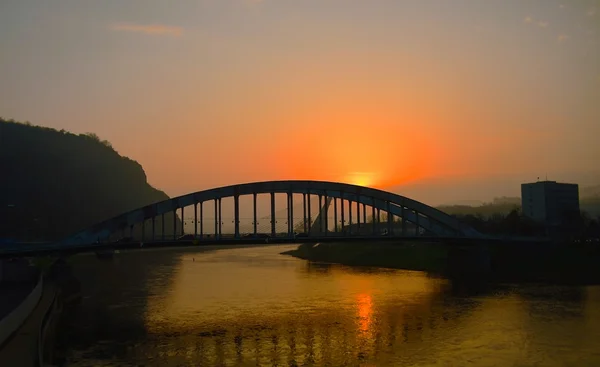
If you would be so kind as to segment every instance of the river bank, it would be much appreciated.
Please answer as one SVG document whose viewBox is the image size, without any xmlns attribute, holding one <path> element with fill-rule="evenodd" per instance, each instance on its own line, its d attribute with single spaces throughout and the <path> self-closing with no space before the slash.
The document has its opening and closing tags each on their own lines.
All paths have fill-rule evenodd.
<svg viewBox="0 0 600 367">
<path fill-rule="evenodd" d="M 485 243 L 475 246 L 452 246 L 441 243 L 414 243 L 399 241 L 395 242 L 341 243 L 301 244 L 297 249 L 284 252 L 282 254 L 316 262 L 336 263 L 353 266 L 365 266 L 422 271 L 436 275 L 455 277 L 477 277 L 492 281 L 529 282 L 546 282 L 558 284 L 600 284 L 600 247 L 588 244 L 546 244 Z"/>
</svg>

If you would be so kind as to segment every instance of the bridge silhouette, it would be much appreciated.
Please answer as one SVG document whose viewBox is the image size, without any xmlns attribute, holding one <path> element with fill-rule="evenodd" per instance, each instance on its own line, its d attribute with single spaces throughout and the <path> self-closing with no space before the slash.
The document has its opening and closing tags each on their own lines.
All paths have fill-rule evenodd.
<svg viewBox="0 0 600 367">
<path fill-rule="evenodd" d="M 193 240 L 214 242 L 241 243 L 255 239 L 286 242 L 300 238 L 304 241 L 332 239 L 363 240 L 378 238 L 436 237 L 447 238 L 480 238 L 480 233 L 450 215 L 418 201 L 396 194 L 372 188 L 336 182 L 291 180 L 258 182 L 233 185 L 195 192 L 148 205 L 106 220 L 55 243 L 43 245 L 58 250 L 100 246 L 117 242 L 125 238 L 146 244 L 169 241 L 176 241 L 183 236 Z M 165 214 L 174 213 L 172 223 L 165 223 Z M 224 205 L 228 201 L 233 201 L 232 205 Z"/>
</svg>

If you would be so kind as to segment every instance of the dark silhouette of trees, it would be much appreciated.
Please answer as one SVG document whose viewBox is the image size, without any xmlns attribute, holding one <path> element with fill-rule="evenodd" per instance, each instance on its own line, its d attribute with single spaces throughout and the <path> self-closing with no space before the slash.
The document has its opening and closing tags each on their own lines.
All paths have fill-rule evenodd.
<svg viewBox="0 0 600 367">
<path fill-rule="evenodd" d="M 149 185 L 144 171 L 140 164 L 117 153 L 108 141 L 102 140 L 94 133 L 76 135 L 62 130 L 34 126 L 0 118 L 0 238 L 7 237 L 22 240 L 51 240 L 60 238 L 127 211 L 155 202 L 167 199 L 167 195 Z"/>
</svg>

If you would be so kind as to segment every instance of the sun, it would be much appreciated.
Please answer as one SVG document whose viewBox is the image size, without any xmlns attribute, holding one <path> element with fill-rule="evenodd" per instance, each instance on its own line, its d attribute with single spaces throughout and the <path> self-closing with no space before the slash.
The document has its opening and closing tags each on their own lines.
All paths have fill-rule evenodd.
<svg viewBox="0 0 600 367">
<path fill-rule="evenodd" d="M 366 186 L 364 187 L 372 186 L 375 182 L 376 174 L 373 172 L 349 172 L 346 177 L 345 182 L 356 185 L 361 186 Z"/>
</svg>

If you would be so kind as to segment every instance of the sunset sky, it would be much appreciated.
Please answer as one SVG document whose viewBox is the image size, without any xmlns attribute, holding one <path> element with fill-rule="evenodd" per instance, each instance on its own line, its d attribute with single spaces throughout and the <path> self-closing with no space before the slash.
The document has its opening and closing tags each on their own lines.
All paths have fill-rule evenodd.
<svg viewBox="0 0 600 367">
<path fill-rule="evenodd" d="M 229 184 L 274 179 L 317 179 L 349 182 L 384 188 L 433 204 L 472 200 L 487 200 L 499 195 L 519 195 L 519 183 L 545 177 L 588 185 L 600 182 L 600 1 L 324 0 L 8 0 L 0 2 L 0 116 L 79 133 L 93 132 L 110 141 L 118 152 L 142 163 L 151 184 L 173 195 Z"/>
</svg>

